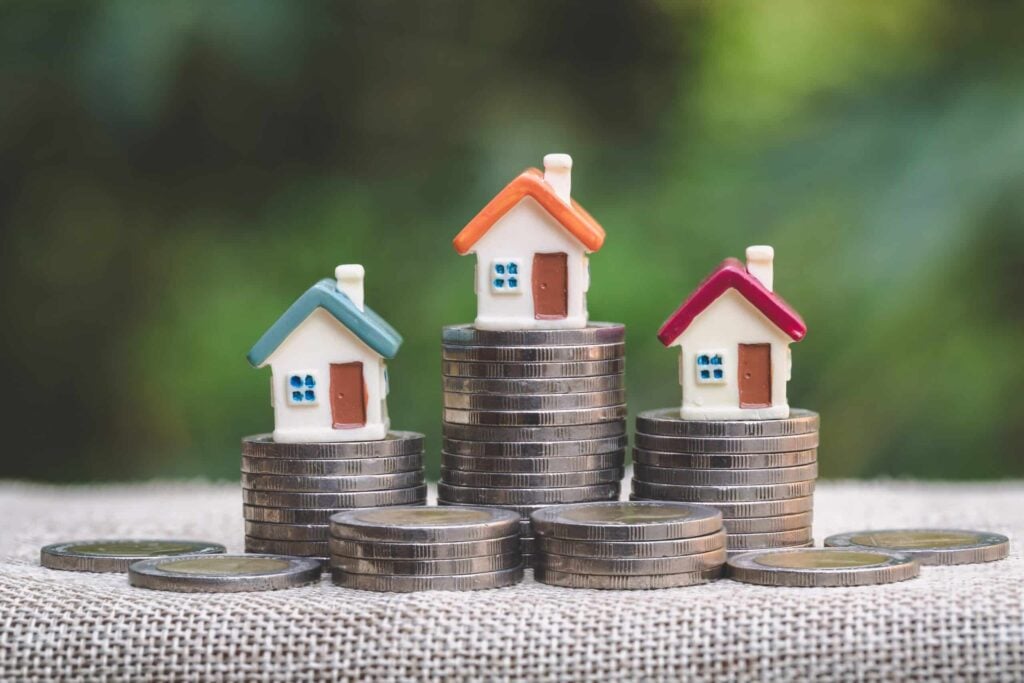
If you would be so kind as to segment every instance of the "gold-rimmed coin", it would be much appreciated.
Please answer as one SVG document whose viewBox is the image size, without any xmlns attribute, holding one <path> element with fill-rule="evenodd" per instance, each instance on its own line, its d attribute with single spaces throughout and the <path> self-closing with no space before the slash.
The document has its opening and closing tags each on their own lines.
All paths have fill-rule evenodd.
<svg viewBox="0 0 1024 683">
<path fill-rule="evenodd" d="M 616 501 L 552 507 L 531 513 L 531 525 L 537 536 L 594 541 L 648 541 L 687 538 L 711 534 L 720 531 L 722 523 L 722 514 L 710 506 L 657 501 L 637 501 L 629 502 Z"/>
<path fill-rule="evenodd" d="M 341 513 L 331 518 L 331 536 L 359 541 L 410 542 L 455 542 L 499 538 L 518 534 L 520 523 L 520 515 L 500 508 L 480 507 L 390 507 L 362 510 L 352 510 Z"/>
</svg>

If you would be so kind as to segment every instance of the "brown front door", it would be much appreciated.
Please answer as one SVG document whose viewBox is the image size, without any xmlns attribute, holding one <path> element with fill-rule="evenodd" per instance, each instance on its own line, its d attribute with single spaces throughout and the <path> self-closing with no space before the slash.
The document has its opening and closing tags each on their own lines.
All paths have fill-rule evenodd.
<svg viewBox="0 0 1024 683">
<path fill-rule="evenodd" d="M 568 297 L 567 253 L 538 253 L 534 256 L 532 278 L 535 318 L 539 320 L 550 319 L 559 319 L 567 317 Z"/>
<path fill-rule="evenodd" d="M 330 392 L 333 428 L 340 429 L 359 428 L 365 425 L 366 417 L 365 387 L 363 377 L 363 365 L 360 361 L 341 364 L 330 364 Z"/>
<path fill-rule="evenodd" d="M 772 388 L 771 365 L 771 344 L 739 344 L 738 374 L 739 378 L 739 403 L 741 408 L 760 408 L 772 406 L 771 394 Z"/>
</svg>

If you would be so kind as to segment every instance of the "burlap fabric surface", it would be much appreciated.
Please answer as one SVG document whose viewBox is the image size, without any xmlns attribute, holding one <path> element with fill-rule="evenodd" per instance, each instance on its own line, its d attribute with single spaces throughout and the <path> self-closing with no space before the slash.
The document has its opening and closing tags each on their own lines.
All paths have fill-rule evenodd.
<svg viewBox="0 0 1024 683">
<path fill-rule="evenodd" d="M 704 587 L 642 592 L 603 592 L 546 587 L 529 578 L 519 587 L 471 593 L 376 594 L 338 588 L 329 583 L 278 592 L 197 595 L 166 593 L 128 587 L 125 576 L 51 571 L 38 566 L 38 547 L 49 542 L 97 537 L 173 537 L 220 541 L 236 552 L 242 548 L 241 502 L 237 485 L 192 483 L 69 488 L 0 483 L 0 679 L 18 681 L 49 679 L 282 681 L 331 679 L 620 680 L 678 679 L 755 680 L 858 680 L 959 679 L 1024 680 L 1024 564 L 1017 539 L 1024 538 L 1024 483 L 965 485 L 905 483 L 821 483 L 817 497 L 816 538 L 846 530 L 914 525 L 968 527 L 1002 532 L 1012 537 L 1011 559 L 985 565 L 924 568 L 920 579 L 887 586 L 843 589 L 773 589 L 722 581 Z"/>
</svg>

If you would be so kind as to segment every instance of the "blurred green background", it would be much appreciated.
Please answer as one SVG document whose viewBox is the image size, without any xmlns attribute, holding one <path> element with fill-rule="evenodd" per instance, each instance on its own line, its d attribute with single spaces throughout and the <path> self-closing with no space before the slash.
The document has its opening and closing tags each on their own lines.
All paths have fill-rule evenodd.
<svg viewBox="0 0 1024 683">
<path fill-rule="evenodd" d="M 473 319 L 472 259 L 456 256 L 449 240 L 506 183 L 549 151 L 566 151 L 575 158 L 573 194 L 607 228 L 607 245 L 592 258 L 591 317 L 628 323 L 629 393 L 633 412 L 677 403 L 676 352 L 657 343 L 655 329 L 716 263 L 755 242 L 776 246 L 776 287 L 809 321 L 808 339 L 795 346 L 791 402 L 823 414 L 821 475 L 992 478 L 1024 475 L 1024 55 L 1021 49 L 1022 3 L 925 1 L 877 2 L 570 2 L 563 0 L 377 2 L 212 1 L 38 2 L 0 2 L 0 275 L 4 437 L 0 475 L 47 480 L 99 480 L 156 477 L 238 478 L 238 438 L 272 428 L 267 370 L 252 370 L 243 357 L 252 343 L 300 293 L 343 261 L 367 267 L 367 301 L 402 332 L 407 342 L 391 366 L 393 426 L 427 433 L 435 473 L 440 429 L 440 327 Z"/>
</svg>

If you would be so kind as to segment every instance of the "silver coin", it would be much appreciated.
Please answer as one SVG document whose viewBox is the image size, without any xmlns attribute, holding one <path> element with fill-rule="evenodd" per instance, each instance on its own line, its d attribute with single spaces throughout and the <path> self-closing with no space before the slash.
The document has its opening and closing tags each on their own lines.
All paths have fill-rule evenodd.
<svg viewBox="0 0 1024 683">
<path fill-rule="evenodd" d="M 743 553 L 729 559 L 727 565 L 729 578 L 738 581 L 762 585 L 802 587 L 855 586 L 889 583 L 914 578 L 919 574 L 919 564 L 909 555 L 873 550 L 856 550 L 836 548 L 809 548 L 803 549 L 766 550 Z"/>
<path fill-rule="evenodd" d="M 242 458 L 241 471 L 245 473 L 279 475 L 316 476 L 341 476 L 389 474 L 421 470 L 423 466 L 423 454 L 401 456 L 334 460 L 321 459 L 293 460 L 278 458 Z"/>
<path fill-rule="evenodd" d="M 510 554 L 451 559 L 419 560 L 371 559 L 350 558 L 339 555 L 331 555 L 331 567 L 347 573 L 395 576 L 444 576 L 474 574 L 515 568 L 521 566 L 521 553 L 517 550 Z"/>
<path fill-rule="evenodd" d="M 322 476 L 324 477 L 256 474 L 242 473 L 241 478 L 242 489 L 255 491 L 271 491 L 317 493 L 341 493 L 390 490 L 414 487 L 423 484 L 425 480 L 423 470 L 391 474 L 358 476 Z"/>
<path fill-rule="evenodd" d="M 476 441 L 510 443 L 594 440 L 622 436 L 626 434 L 626 419 L 620 419 L 596 424 L 546 427 L 491 427 L 475 425 L 463 425 L 448 423 L 442 423 L 442 434 L 449 439 L 465 441 Z"/>
<path fill-rule="evenodd" d="M 471 394 L 520 395 L 536 395 L 586 393 L 621 390 L 625 389 L 625 376 L 621 373 L 588 377 L 531 379 L 442 377 L 443 389 L 446 394 L 463 393 Z"/>
<path fill-rule="evenodd" d="M 729 534 L 761 533 L 783 531 L 811 526 L 813 521 L 813 512 L 808 512 L 770 517 L 752 518 L 726 518 L 723 523 L 726 530 Z"/>
<path fill-rule="evenodd" d="M 661 589 L 693 586 L 710 582 L 722 577 L 722 567 L 709 570 L 676 574 L 619 576 L 588 574 L 574 574 L 552 570 L 538 565 L 534 571 L 534 577 L 537 581 L 545 584 L 571 588 L 605 590 L 638 590 Z"/>
<path fill-rule="evenodd" d="M 688 453 L 729 454 L 746 454 L 797 451 L 801 451 L 818 448 L 819 436 L 817 432 L 787 436 L 738 438 L 714 438 L 680 437 L 653 435 L 637 432 L 634 440 L 636 447 L 648 450 Z"/>
<path fill-rule="evenodd" d="M 132 586 L 159 590 L 181 592 L 232 592 L 278 590 L 319 582 L 323 568 L 319 560 L 271 555 L 248 555 L 233 555 L 190 556 L 154 559 L 137 562 L 130 567 L 129 581 Z"/>
<path fill-rule="evenodd" d="M 587 486 L 621 481 L 624 471 L 622 467 L 598 470 L 554 473 L 496 473 L 455 470 L 442 467 L 440 473 L 441 479 L 444 483 L 459 486 L 493 488 L 559 488 Z"/>
<path fill-rule="evenodd" d="M 817 449 L 774 453 L 748 454 L 715 454 L 675 453 L 633 448 L 633 463 L 661 467 L 708 469 L 761 469 L 781 467 L 793 467 L 817 462 Z"/>
<path fill-rule="evenodd" d="M 443 452 L 457 457 L 468 457 L 505 462 L 512 460 L 535 458 L 547 460 L 551 459 L 600 455 L 612 455 L 624 458 L 624 450 L 628 440 L 625 435 L 604 438 L 581 440 L 542 442 L 530 442 L 468 441 L 444 438 L 442 446 Z"/>
<path fill-rule="evenodd" d="M 332 570 L 332 579 L 335 584 L 342 587 L 381 592 L 413 592 L 434 590 L 453 591 L 463 591 L 499 588 L 514 585 L 523 579 L 523 565 L 513 568 L 490 572 L 452 576 L 395 576 L 349 573 L 338 570 Z"/>
<path fill-rule="evenodd" d="M 521 550 L 521 537 L 515 534 L 498 538 L 472 541 L 448 542 L 422 542 L 416 543 L 369 541 L 358 541 L 331 537 L 328 541 L 332 555 L 340 555 L 353 558 L 372 559 L 396 559 L 419 560 L 452 559 L 509 554 Z"/>
<path fill-rule="evenodd" d="M 309 493 L 242 490 L 243 503 L 253 506 L 275 508 L 317 509 L 328 508 L 344 509 L 374 507 L 394 505 L 413 497 L 416 501 L 426 497 L 426 484 L 416 487 L 389 490 L 340 493 Z"/>
<path fill-rule="evenodd" d="M 611 541 L 650 541 L 704 536 L 720 531 L 723 517 L 716 509 L 708 506 L 657 501 L 639 502 L 608 502 L 552 507 L 531 514 L 531 525 L 537 535 L 567 539 Z"/>
<path fill-rule="evenodd" d="M 616 344 L 541 346 L 473 346 L 461 344 L 445 345 L 441 348 L 443 360 L 481 362 L 549 362 L 597 361 L 619 358 L 625 356 L 625 346 L 622 342 Z"/>
<path fill-rule="evenodd" d="M 1006 558 L 1009 553 L 1009 540 L 1006 536 L 994 533 L 955 529 L 888 529 L 880 530 L 852 532 L 830 536 L 825 539 L 826 546 L 854 549 L 887 550 L 911 556 L 921 565 L 952 565 L 988 562 Z"/>
<path fill-rule="evenodd" d="M 619 482 L 587 486 L 539 489 L 525 488 L 491 488 L 455 486 L 441 482 L 438 485 L 438 498 L 448 501 L 478 504 L 503 505 L 545 505 L 616 499 L 621 491 Z"/>
<path fill-rule="evenodd" d="M 254 522 L 278 524 L 295 524 L 328 525 L 333 515 L 351 508 L 296 508 L 262 507 L 251 505 L 243 505 L 243 515 L 245 520 Z M 426 487 L 419 487 L 415 489 L 405 489 L 407 493 L 399 497 L 393 497 L 389 505 L 426 505 Z M 379 502 L 361 507 L 380 507 Z"/>
<path fill-rule="evenodd" d="M 329 549 L 326 537 L 321 541 L 295 541 L 264 539 L 245 535 L 245 553 L 257 553 L 281 555 L 299 557 L 330 557 Z"/>
<path fill-rule="evenodd" d="M 726 550 L 726 533 L 720 530 L 709 534 L 686 538 L 651 541 L 594 541 L 563 539 L 542 535 L 537 536 L 537 546 L 542 552 L 570 556 L 615 559 L 666 557 L 675 557 L 706 553 L 719 550 Z"/>
<path fill-rule="evenodd" d="M 444 407 L 448 409 L 482 411 L 527 411 L 550 410 L 574 410 L 604 407 L 625 404 L 626 392 L 622 390 L 585 393 L 539 395 L 511 395 L 451 393 L 445 393 L 443 399 Z"/>
<path fill-rule="evenodd" d="M 544 473 L 550 474 L 583 472 L 613 468 L 619 469 L 623 468 L 625 457 L 624 451 L 620 451 L 589 455 L 558 457 L 480 457 L 456 455 L 442 452 L 442 468 L 478 473 L 484 472 L 503 473 L 521 473 L 525 474 Z"/>
<path fill-rule="evenodd" d="M 171 556 L 203 554 L 219 554 L 225 552 L 225 547 L 219 544 L 199 541 L 152 539 L 105 539 L 56 543 L 42 547 L 40 554 L 40 564 L 50 569 L 91 572 L 126 572 L 131 564 L 143 559 Z"/>
<path fill-rule="evenodd" d="M 741 470 L 674 468 L 655 467 L 638 464 L 634 464 L 634 477 L 646 482 L 680 485 L 713 486 L 740 486 L 778 484 L 808 481 L 817 478 L 817 464 L 813 463 L 808 465 L 780 468 Z"/>
<path fill-rule="evenodd" d="M 334 459 L 386 457 L 423 453 L 424 435 L 416 432 L 391 431 L 384 439 L 371 441 L 347 442 L 281 443 L 274 442 L 271 433 L 245 437 L 242 441 L 242 455 L 251 458 L 280 458 L 306 460 L 311 459 Z"/>
<path fill-rule="evenodd" d="M 640 497 L 653 499 L 711 503 L 730 502 L 754 502 L 810 496 L 814 490 L 814 481 L 757 486 L 690 486 L 653 483 L 639 480 L 634 477 L 632 481 L 634 493 Z"/>
<path fill-rule="evenodd" d="M 777 516 L 809 512 L 813 510 L 813 496 L 804 496 L 796 498 L 781 500 L 723 503 L 715 503 L 714 507 L 721 512 L 725 520 L 740 518 L 744 519 Z"/>
<path fill-rule="evenodd" d="M 520 537 L 520 544 L 521 552 L 528 554 L 536 554 L 538 551 L 537 539 L 534 537 Z"/>
<path fill-rule="evenodd" d="M 817 432 L 819 428 L 819 415 L 812 411 L 794 408 L 790 410 L 790 417 L 783 419 L 753 420 L 688 420 L 681 418 L 679 407 L 645 411 L 638 414 L 636 420 L 636 430 L 645 434 L 686 437 L 738 437 L 742 438 L 761 437 L 776 437 Z"/>
<path fill-rule="evenodd" d="M 499 508 L 475 507 L 446 508 L 441 507 L 391 507 L 346 511 L 331 518 L 331 533 L 334 537 L 362 541 L 413 542 L 453 542 L 500 538 L 519 533 L 519 515 Z"/>
<path fill-rule="evenodd" d="M 531 535 L 529 516 L 535 511 L 559 504 L 555 503 L 529 504 L 498 504 L 476 503 L 468 503 L 447 501 L 442 498 L 438 498 L 438 505 L 446 507 L 458 507 L 473 506 L 490 507 L 513 511 L 520 515 L 522 524 L 521 533 L 525 535 Z"/>
<path fill-rule="evenodd" d="M 786 545 L 781 545 L 770 548 L 759 549 L 755 550 L 747 549 L 733 549 L 727 548 L 727 554 L 730 559 L 746 553 L 754 552 L 758 552 L 761 550 L 785 550 L 807 548 L 814 548 L 814 541 L 807 541 L 809 542 Z"/>
<path fill-rule="evenodd" d="M 442 340 L 445 345 L 463 344 L 477 346 L 538 346 L 612 344 L 625 342 L 625 326 L 619 323 L 597 322 L 589 322 L 586 328 L 574 329 L 530 330 L 478 330 L 469 324 L 445 326 L 442 331 Z"/>
<path fill-rule="evenodd" d="M 778 532 L 750 533 L 745 534 L 729 533 L 727 543 L 729 551 L 763 549 L 797 545 L 814 541 L 811 526 Z"/>
<path fill-rule="evenodd" d="M 611 359 L 613 360 L 596 361 L 537 363 L 498 363 L 451 361 L 442 361 L 442 373 L 446 376 L 480 378 L 555 378 L 584 377 L 622 373 L 625 369 L 625 359 Z"/>
<path fill-rule="evenodd" d="M 284 524 L 268 523 L 245 521 L 245 534 L 253 537 L 271 540 L 306 541 L 326 541 L 329 534 L 329 524 Z"/>
<path fill-rule="evenodd" d="M 601 558 L 561 555 L 543 552 L 538 556 L 539 564 L 548 570 L 577 574 L 589 574 L 618 576 L 639 575 L 656 575 L 703 571 L 721 567 L 727 559 L 726 550 L 722 548 L 704 553 L 673 557 L 631 558 Z"/>
<path fill-rule="evenodd" d="M 542 426 L 585 425 L 626 418 L 627 411 L 626 404 L 587 409 L 572 410 L 530 411 L 468 411 L 449 409 L 443 409 L 444 421 L 455 424 L 468 424 L 490 426 Z"/>
</svg>

